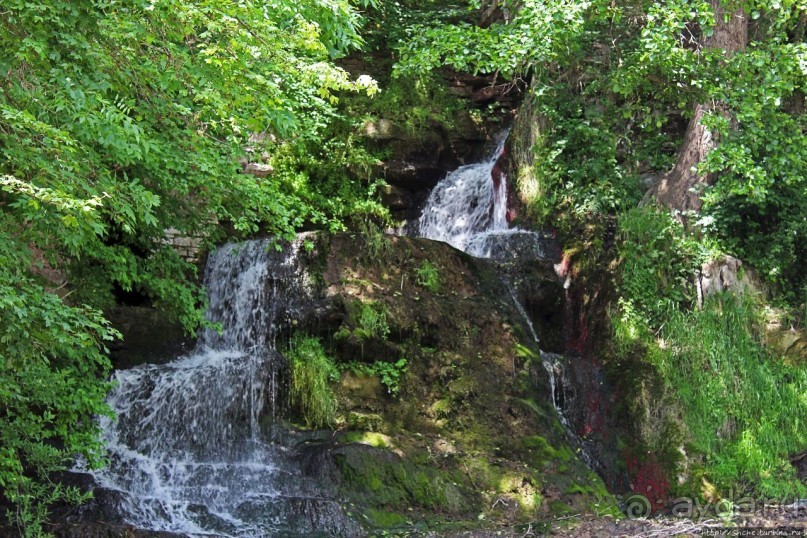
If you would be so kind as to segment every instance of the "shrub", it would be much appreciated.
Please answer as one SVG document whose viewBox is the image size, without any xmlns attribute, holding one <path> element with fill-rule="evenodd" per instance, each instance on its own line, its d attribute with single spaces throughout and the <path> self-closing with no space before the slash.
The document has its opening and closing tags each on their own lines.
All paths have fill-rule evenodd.
<svg viewBox="0 0 807 538">
<path fill-rule="evenodd" d="M 671 311 L 659 332 L 664 347 L 649 354 L 667 386 L 672 388 L 683 406 L 685 420 L 694 448 L 705 456 L 708 473 L 718 486 L 725 489 L 750 488 L 760 495 L 775 497 L 805 495 L 807 488 L 798 482 L 794 468 L 788 463 L 788 455 L 804 449 L 807 444 L 807 431 L 803 426 L 807 421 L 807 368 L 787 364 L 770 355 L 759 341 L 759 319 L 754 302 L 746 296 L 725 295 L 708 299 L 702 310 Z"/>
</svg>

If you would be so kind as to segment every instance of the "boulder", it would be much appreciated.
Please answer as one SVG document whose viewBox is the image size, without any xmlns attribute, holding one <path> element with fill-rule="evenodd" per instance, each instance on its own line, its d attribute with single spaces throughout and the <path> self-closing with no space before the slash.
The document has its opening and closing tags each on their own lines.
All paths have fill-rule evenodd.
<svg viewBox="0 0 807 538">
<path fill-rule="evenodd" d="M 111 359 L 115 368 L 128 368 L 144 363 L 164 363 L 190 350 L 193 345 L 193 339 L 188 337 L 180 323 L 165 313 L 154 308 L 142 306 L 118 306 L 105 312 L 112 325 L 122 333 L 122 339 L 114 342 L 109 346 Z"/>
<path fill-rule="evenodd" d="M 406 138 L 406 133 L 403 128 L 389 120 L 381 118 L 374 121 L 369 121 L 365 123 L 362 129 L 364 135 L 374 140 L 387 140 L 402 139 Z"/>
<path fill-rule="evenodd" d="M 429 191 L 441 179 L 446 175 L 447 171 L 446 169 L 433 163 L 393 160 L 385 162 L 383 166 L 383 172 L 388 183 L 394 186 L 413 191 Z"/>
<path fill-rule="evenodd" d="M 700 286 L 702 291 L 703 297 L 726 290 L 732 290 L 741 291 L 741 278 L 738 272 L 743 263 L 738 259 L 727 255 L 705 263 L 701 266 Z"/>
<path fill-rule="evenodd" d="M 381 202 L 387 207 L 394 212 L 397 211 L 405 210 L 413 206 L 414 202 L 414 196 L 412 192 L 406 189 L 393 185 L 387 185 L 381 188 L 380 193 Z"/>
<path fill-rule="evenodd" d="M 766 323 L 764 339 L 766 347 L 773 353 L 782 357 L 791 362 L 807 364 L 807 335 L 804 330 L 793 327 L 783 325 L 780 321 L 776 320 Z"/>
<path fill-rule="evenodd" d="M 272 174 L 275 171 L 271 165 L 257 162 L 248 162 L 244 167 L 244 173 L 252 175 L 256 177 L 266 177 Z"/>
</svg>

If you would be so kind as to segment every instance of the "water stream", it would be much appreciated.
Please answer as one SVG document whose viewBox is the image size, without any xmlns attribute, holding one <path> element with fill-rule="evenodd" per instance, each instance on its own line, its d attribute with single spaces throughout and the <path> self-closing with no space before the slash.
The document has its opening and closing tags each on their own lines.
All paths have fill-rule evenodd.
<svg viewBox="0 0 807 538">
<path fill-rule="evenodd" d="M 532 337 L 534 342 L 539 343 L 539 338 L 533 323 L 524 307 L 521 303 L 517 296 L 514 288 L 511 282 L 503 275 L 502 280 L 506 287 L 513 304 L 525 323 Z"/>
<path fill-rule="evenodd" d="M 98 498 L 106 498 L 118 520 L 142 529 L 174 532 L 192 536 L 258 537 L 271 536 L 357 535 L 361 529 L 299 469 L 288 448 L 269 442 L 266 423 L 278 415 L 284 358 L 276 348 L 278 335 L 313 304 L 304 264 L 299 257 L 303 236 L 280 252 L 263 240 L 223 246 L 209 257 L 204 280 L 209 298 L 208 319 L 221 328 L 203 330 L 192 353 L 161 365 L 151 364 L 117 371 L 108 401 L 118 418 L 100 420 L 110 455 L 110 466 L 94 473 Z M 506 141 L 503 134 L 489 158 L 480 163 L 462 167 L 446 176 L 432 191 L 418 223 L 421 236 L 450 243 L 474 256 L 496 260 L 535 259 L 545 256 L 547 238 L 539 233 L 510 228 L 507 219 L 507 178 L 497 165 Z M 563 358 L 542 352 L 543 365 L 549 376 L 553 404 L 563 424 L 572 432 L 565 414 L 568 399 Z M 503 274 L 503 283 L 536 344 L 539 337 L 512 284 Z"/>
</svg>

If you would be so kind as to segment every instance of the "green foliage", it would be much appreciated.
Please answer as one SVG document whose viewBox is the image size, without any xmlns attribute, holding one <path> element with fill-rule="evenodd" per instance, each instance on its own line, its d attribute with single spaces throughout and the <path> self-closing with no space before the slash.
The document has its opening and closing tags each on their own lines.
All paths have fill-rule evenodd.
<svg viewBox="0 0 807 538">
<path fill-rule="evenodd" d="M 418 285 L 433 293 L 439 292 L 441 285 L 440 275 L 438 267 L 427 260 L 424 260 L 415 270 L 415 279 Z"/>
<path fill-rule="evenodd" d="M 709 254 L 700 243 L 687 234 L 679 221 L 666 211 L 651 207 L 642 207 L 633 209 L 620 215 L 618 221 L 618 252 L 621 263 L 620 280 L 618 288 L 624 300 L 632 305 L 655 327 L 667 314 L 670 307 L 690 306 L 694 300 L 692 294 L 695 271 Z"/>
<path fill-rule="evenodd" d="M 357 301 L 348 306 L 349 316 L 348 324 L 339 329 L 335 335 L 336 339 L 350 339 L 362 344 L 367 341 L 372 339 L 387 340 L 390 330 L 387 320 L 387 310 L 383 303 L 372 301 Z"/>
<path fill-rule="evenodd" d="M 371 262 L 383 262 L 388 256 L 392 250 L 390 239 L 386 234 L 382 227 L 377 224 L 374 220 L 368 219 L 364 219 L 357 222 L 356 226 L 362 241 L 364 253 Z"/>
<path fill-rule="evenodd" d="M 401 358 L 395 362 L 377 361 L 370 364 L 354 361 L 345 364 L 342 369 L 353 371 L 354 373 L 371 376 L 379 376 L 381 383 L 386 387 L 389 394 L 397 396 L 400 389 L 400 383 L 405 376 L 407 371 L 407 359 Z"/>
<path fill-rule="evenodd" d="M 289 5 L 282 2 L 203 3 L 174 0 L 163 2 L 34 2 L 13 0 L 4 4 L 0 62 L 0 144 L 4 148 L 0 169 L 0 200 L 19 224 L 7 230 L 65 264 L 80 259 L 80 266 L 93 270 L 88 280 L 106 279 L 101 287 L 138 291 L 179 311 L 191 324 L 200 322 L 197 297 L 189 298 L 194 269 L 175 260 L 167 274 L 162 274 L 166 254 L 160 243 L 164 229 L 173 227 L 189 234 L 214 239 L 220 232 L 215 220 L 232 222 L 236 230 L 247 233 L 261 229 L 286 237 L 306 222 L 334 228 L 343 214 L 338 199 L 339 183 L 311 186 L 305 166 L 292 166 L 282 158 L 288 147 L 306 146 L 319 139 L 335 114 L 339 91 L 376 89 L 369 76 L 353 81 L 329 60 L 358 46 L 359 14 L 347 0 L 332 1 L 327 8 L 316 0 Z M 241 173 L 236 163 L 249 145 L 254 155 L 266 151 L 277 163 L 277 173 L 261 180 Z M 358 187 L 348 193 L 351 200 L 360 197 Z"/>
<path fill-rule="evenodd" d="M 379 162 L 378 156 L 369 150 L 355 132 L 359 120 L 333 111 L 319 127 L 321 132 L 298 137 L 274 148 L 270 161 L 274 171 L 271 177 L 281 181 L 280 186 L 287 185 L 291 187 L 288 192 L 307 204 L 308 215 L 302 215 L 293 225 L 298 227 L 305 223 L 333 231 L 343 231 L 348 224 L 353 229 L 360 223 L 369 222 L 386 224 L 389 218 L 388 210 L 377 201 L 377 189 L 384 183 L 375 176 Z M 266 190 L 265 196 L 274 197 L 272 190 Z M 277 204 L 276 200 L 266 200 L 265 203 Z M 347 96 L 340 101 L 340 109 L 345 100 Z M 365 95 L 369 101 L 374 100 Z"/>
<path fill-rule="evenodd" d="M 371 338 L 375 338 L 386 339 L 389 334 L 389 327 L 387 323 L 386 310 L 383 303 L 378 303 L 366 302 L 361 304 L 358 317 L 358 326 L 357 330 L 354 334 L 361 340 Z"/>
<path fill-rule="evenodd" d="M 807 6 L 797 0 L 745 2 L 741 5 L 749 22 L 749 46 L 731 55 L 705 45 L 716 25 L 712 4 L 704 0 L 659 2 L 630 1 L 617 3 L 555 1 L 500 2 L 505 17 L 483 28 L 474 24 L 478 13 L 458 19 L 457 15 L 412 21 L 397 47 L 401 55 L 398 72 L 416 75 L 447 65 L 466 71 L 498 74 L 506 80 L 531 78 L 530 102 L 532 116 L 541 120 L 528 169 L 517 181 L 521 195 L 539 224 L 555 226 L 568 233 L 579 223 L 628 210 L 641 198 L 643 186 L 638 177 L 659 177 L 671 168 L 694 103 L 715 103 L 714 113 L 704 120 L 716 138 L 717 148 L 709 153 L 700 170 L 717 179 L 704 195 L 708 231 L 721 241 L 722 250 L 732 252 L 759 269 L 763 277 L 780 288 L 789 304 L 803 310 L 807 305 L 807 282 L 801 269 L 805 262 L 805 221 L 801 217 L 807 208 L 804 108 Z M 467 10 L 476 10 L 490 2 L 467 1 Z"/>
<path fill-rule="evenodd" d="M 788 457 L 807 446 L 807 432 L 803 426 L 807 420 L 807 402 L 803 399 L 807 389 L 807 368 L 782 363 L 778 358 L 769 356 L 759 340 L 760 321 L 753 301 L 745 297 L 727 296 L 710 298 L 703 309 L 686 312 L 672 310 L 659 333 L 659 345 L 652 347 L 647 359 L 657 368 L 667 388 L 675 393 L 684 408 L 684 417 L 694 451 L 704 455 L 708 474 L 722 490 L 749 490 L 766 497 L 804 496 L 807 490 L 798 480 Z"/>
<path fill-rule="evenodd" d="M 531 69 L 533 65 L 556 60 L 559 49 L 563 51 L 582 30 L 585 15 L 590 6 L 590 2 L 578 2 L 566 0 L 555 0 L 548 2 L 522 2 L 514 12 L 512 20 L 495 23 L 484 29 L 470 22 L 447 19 L 453 24 L 435 25 L 434 21 L 424 22 L 413 22 L 398 47 L 402 58 L 396 68 L 401 72 L 419 72 L 431 70 L 447 64 L 462 71 L 487 73 L 500 72 L 507 78 L 512 78 Z M 468 2 L 470 8 L 479 8 L 479 2 Z"/>
<path fill-rule="evenodd" d="M 85 306 L 68 306 L 25 272 L 31 263 L 30 253 L 0 235 L 0 496 L 15 508 L 6 514 L 10 523 L 19 527 L 23 536 L 40 536 L 40 525 L 47 519 L 49 505 L 57 501 L 77 502 L 85 498 L 77 490 L 54 482 L 53 473 L 69 468 L 77 455 L 83 457 L 90 467 L 98 467 L 104 459 L 95 416 L 111 413 L 104 400 L 108 385 L 105 381 L 111 367 L 106 352 L 105 343 L 119 336 L 97 311 Z"/>
<path fill-rule="evenodd" d="M 346 112 L 355 119 L 354 128 L 364 128 L 367 122 L 381 118 L 388 120 L 401 129 L 400 134 L 411 136 L 415 140 L 420 136 L 428 136 L 430 130 L 438 125 L 450 131 L 459 128 L 456 121 L 457 113 L 467 109 L 466 101 L 450 93 L 442 78 L 435 74 L 426 73 L 415 76 L 400 75 L 392 77 L 379 76 L 378 85 L 383 88 L 379 95 L 370 97 L 364 94 L 358 93 L 347 95 L 341 102 Z"/>
<path fill-rule="evenodd" d="M 807 383 L 807 371 L 804 367 L 788 365 L 769 355 L 760 341 L 760 323 L 755 302 L 746 296 L 709 297 L 702 310 L 692 309 L 692 298 L 687 296 L 688 283 L 709 249 L 685 233 L 682 226 L 667 213 L 651 208 L 639 208 L 626 213 L 619 219 L 620 295 L 612 320 L 616 355 L 621 359 L 632 357 L 652 367 L 668 395 L 680 408 L 686 431 L 685 437 L 689 454 L 702 456 L 705 473 L 722 489 L 745 490 L 765 496 L 802 495 L 804 491 L 787 459 L 789 454 L 803 449 L 807 440 L 800 426 L 807 417 L 807 403 L 802 399 Z"/>
<path fill-rule="evenodd" d="M 378 50 L 391 49 L 397 42 L 406 40 L 411 27 L 418 25 L 442 23 L 447 24 L 461 20 L 468 19 L 470 14 L 465 0 L 400 0 L 396 1 L 379 1 L 366 13 L 371 22 L 365 30 L 366 39 L 370 48 Z"/>
<path fill-rule="evenodd" d="M 405 376 L 407 369 L 407 359 L 401 358 L 394 363 L 378 361 L 373 364 L 373 369 L 380 378 L 382 383 L 393 396 L 397 396 L 400 388 L 400 381 Z"/>
<path fill-rule="evenodd" d="M 317 338 L 297 333 L 289 341 L 289 348 L 286 354 L 289 364 L 291 376 L 290 391 L 290 401 L 308 427 L 326 427 L 333 423 L 336 404 L 330 389 L 330 383 L 338 380 L 339 372 L 332 359 L 327 356 L 320 342 Z"/>
<path fill-rule="evenodd" d="M 363 20 L 357 8 L 376 4 L 370 0 L 239 1 L 8 0 L 0 11 L 0 252 L 0 369 L 0 491 L 16 510 L 12 518 L 26 533 L 37 536 L 49 502 L 77 495 L 51 482 L 51 473 L 67 466 L 75 454 L 97 464 L 101 456 L 93 415 L 107 412 L 102 402 L 108 365 L 102 343 L 115 335 L 95 308 L 111 306 L 118 292 L 139 294 L 156 306 L 174 313 L 191 333 L 203 322 L 204 294 L 198 289 L 196 268 L 163 243 L 165 230 L 171 227 L 210 244 L 221 239 L 223 229 L 246 235 L 260 230 L 287 238 L 303 225 L 338 230 L 348 216 L 379 213 L 367 174 L 347 182 L 345 172 L 324 178 L 317 163 L 368 163 L 366 154 L 347 149 L 337 158 L 339 144 L 322 144 L 336 118 L 339 96 L 346 92 L 376 93 L 377 85 L 369 76 L 352 77 L 332 62 L 363 43 L 358 33 Z M 260 158 L 275 170 L 264 179 L 243 173 L 239 160 Z M 64 300 L 45 290 L 61 285 Z"/>
<path fill-rule="evenodd" d="M 807 212 L 807 144 L 804 133 L 807 129 L 807 118 L 793 106 L 807 91 L 807 43 L 779 43 L 766 41 L 751 44 L 746 53 L 731 59 L 725 67 L 727 76 L 711 95 L 726 105 L 734 125 L 717 115 L 706 119 L 722 141 L 702 165 L 703 171 L 719 175 L 720 180 L 705 196 L 706 212 L 713 221 L 713 228 L 729 248 L 754 266 L 767 280 L 780 286 L 791 305 L 807 305 L 807 277 L 802 269 L 807 261 L 805 242 L 807 222 L 803 217 Z"/>
<path fill-rule="evenodd" d="M 623 162 L 620 153 L 624 135 L 612 120 L 615 112 L 609 107 L 587 102 L 588 96 L 570 100 L 566 89 L 562 85 L 544 89 L 536 100 L 535 111 L 549 119 L 547 128 L 542 131 L 532 148 L 531 165 L 535 170 L 533 181 L 538 185 L 521 184 L 525 190 L 530 189 L 534 192 L 524 196 L 530 210 L 540 223 L 567 229 L 575 223 L 623 211 L 636 205 L 641 196 L 639 181 L 634 171 Z"/>
</svg>

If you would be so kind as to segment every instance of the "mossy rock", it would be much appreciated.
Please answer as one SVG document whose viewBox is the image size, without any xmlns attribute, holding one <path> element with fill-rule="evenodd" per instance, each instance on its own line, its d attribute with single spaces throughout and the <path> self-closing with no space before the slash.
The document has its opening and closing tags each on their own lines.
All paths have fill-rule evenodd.
<svg viewBox="0 0 807 538">
<path fill-rule="evenodd" d="M 457 513 L 469 510 L 467 505 L 470 492 L 461 490 L 447 474 L 436 468 L 412 464 L 394 455 L 377 450 L 344 450 L 335 456 L 335 463 L 340 472 L 347 490 L 357 499 L 367 501 L 376 506 L 386 506 L 399 509 L 405 509 L 413 506 L 424 510 Z"/>
<path fill-rule="evenodd" d="M 380 415 L 372 413 L 363 413 L 352 411 L 345 417 L 345 424 L 349 429 L 364 430 L 374 432 L 379 431 L 382 427 L 383 423 L 383 419 Z"/>
<path fill-rule="evenodd" d="M 549 400 L 550 390 L 538 348 L 522 327 L 524 323 L 494 266 L 470 257 L 442 243 L 404 237 L 383 236 L 384 252 L 376 257 L 368 256 L 362 238 L 340 234 L 331 237 L 322 270 L 322 290 L 340 314 L 318 329 L 336 364 L 406 358 L 407 370 L 397 394 L 388 394 L 376 376 L 359 376 L 346 370 L 334 388 L 344 431 L 309 449 L 307 472 L 327 485 L 337 496 L 355 504 L 365 514 L 374 509 L 379 517 L 366 517 L 364 523 L 378 529 L 398 529 L 398 518 L 386 519 L 386 513 L 407 515 L 407 530 L 424 523 L 430 531 L 451 524 L 472 528 L 500 528 L 550 516 L 548 502 L 558 499 L 580 513 L 591 513 L 597 503 L 607 502 L 601 482 L 592 486 L 588 468 L 568 445 L 568 436 Z M 535 295 L 536 312 L 540 303 L 560 316 L 561 303 L 541 299 L 563 295 L 554 274 L 538 266 L 516 281 L 518 294 Z M 439 269 L 441 288 L 437 293 L 416 284 L 413 274 L 426 261 Z M 370 305 L 387 325 L 372 338 L 350 339 L 363 334 L 362 313 Z"/>
<path fill-rule="evenodd" d="M 479 495 L 464 484 L 461 475 L 429 464 L 427 459 L 425 464 L 414 463 L 385 448 L 378 448 L 369 444 L 355 443 L 312 446 L 305 467 L 309 473 L 314 474 L 355 503 L 363 505 L 370 509 L 403 512 L 414 509 L 423 513 L 438 513 L 459 516 L 475 512 L 479 504 Z M 380 440 L 377 434 L 357 433 L 342 435 L 340 441 L 359 438 L 370 435 L 373 442 Z"/>
<path fill-rule="evenodd" d="M 346 443 L 353 443 L 362 444 L 382 449 L 392 448 L 394 445 L 391 438 L 389 436 L 375 432 L 369 431 L 353 431 L 343 433 L 339 438 L 339 442 Z"/>
<path fill-rule="evenodd" d="M 368 509 L 367 516 L 370 522 L 373 527 L 382 528 L 386 529 L 400 527 L 404 526 L 408 521 L 404 515 L 396 512 L 378 509 Z"/>
<path fill-rule="evenodd" d="M 569 462 L 573 457 L 573 453 L 568 447 L 564 446 L 556 449 L 542 436 L 534 435 L 523 438 L 521 442 L 523 448 L 529 456 L 529 461 L 534 468 L 541 469 L 550 464 L 558 462 Z"/>
</svg>

